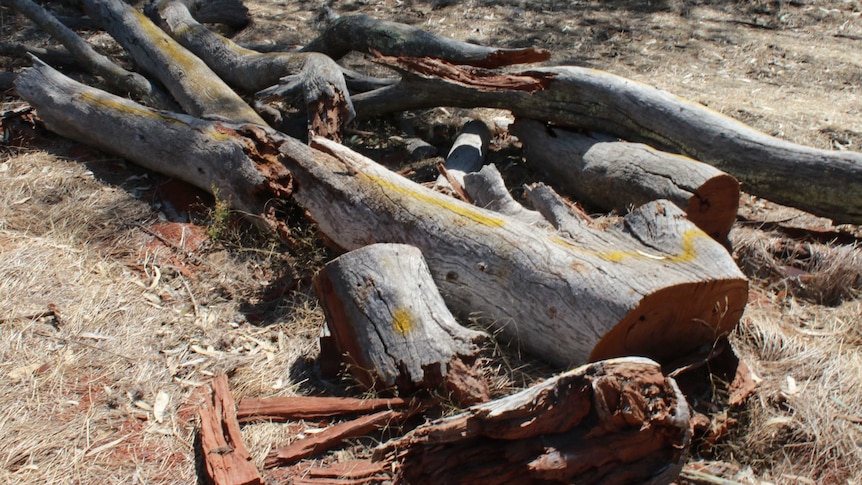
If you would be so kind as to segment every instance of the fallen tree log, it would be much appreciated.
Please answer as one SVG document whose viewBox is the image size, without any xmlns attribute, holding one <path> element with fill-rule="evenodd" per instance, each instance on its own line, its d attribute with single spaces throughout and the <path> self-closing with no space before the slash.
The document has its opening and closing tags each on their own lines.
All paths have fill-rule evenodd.
<svg viewBox="0 0 862 485">
<path fill-rule="evenodd" d="M 500 213 L 529 224 L 544 227 L 548 227 L 548 221 L 540 213 L 527 209 L 513 198 L 509 192 L 501 175 L 494 164 L 483 166 L 478 172 L 464 174 L 464 189 L 475 205 Z"/>
<path fill-rule="evenodd" d="M 488 152 L 491 137 L 490 130 L 482 120 L 471 120 L 461 129 L 447 155 L 445 165 L 446 174 L 441 174 L 436 181 L 437 188 L 455 188 L 447 178 L 452 177 L 457 185 L 463 187 L 465 174 L 480 170 L 484 163 Z"/>
<path fill-rule="evenodd" d="M 90 14 L 99 19 L 106 31 L 126 49 L 144 71 L 155 77 L 165 86 L 185 112 L 195 117 L 210 117 L 266 125 L 265 121 L 202 61 L 180 45 L 135 9 L 119 0 L 84 0 L 84 6 Z"/>
<path fill-rule="evenodd" d="M 302 52 L 320 52 L 334 59 L 339 59 L 351 51 L 356 51 L 396 56 L 401 55 L 444 59 L 452 63 L 492 68 L 515 64 L 541 62 L 550 59 L 550 51 L 534 48 L 514 49 L 494 48 L 443 38 L 404 24 L 378 20 L 365 15 L 342 16 L 334 20 L 321 35 L 303 48 Z"/>
<path fill-rule="evenodd" d="M 193 0 L 162 0 L 156 4 L 152 14 L 157 18 L 160 26 L 178 42 L 202 60 L 226 83 L 244 92 L 255 92 L 278 83 L 283 77 L 292 76 L 290 83 L 303 92 L 304 110 L 307 114 L 309 131 L 314 134 L 340 140 L 340 131 L 355 115 L 341 69 L 330 57 L 315 53 L 258 53 L 241 47 L 201 25 L 192 16 L 189 7 Z"/>
<path fill-rule="evenodd" d="M 668 199 L 685 211 L 689 219 L 716 240 L 725 241 L 736 218 L 740 194 L 739 181 L 713 167 L 688 158 L 656 150 L 646 145 L 593 137 L 554 127 L 532 120 L 517 120 L 510 129 L 522 142 L 527 163 L 546 175 L 561 192 L 579 201 L 607 211 L 614 210 L 624 215 L 630 207 L 640 205 L 656 199 Z"/>
<path fill-rule="evenodd" d="M 456 402 L 469 405 L 489 399 L 488 386 L 474 365 L 479 349 L 476 344 L 488 335 L 461 327 L 449 311 L 438 291 L 419 249 L 401 244 L 374 244 L 349 252 L 330 262 L 314 276 L 314 286 L 326 316 L 326 322 L 338 351 L 348 363 L 348 371 L 367 389 L 388 390 L 396 387 L 402 394 L 424 389 L 449 393 Z"/>
<path fill-rule="evenodd" d="M 163 91 L 142 75 L 125 70 L 103 55 L 98 53 L 86 42 L 41 6 L 30 0 L 2 0 L 2 4 L 13 8 L 29 18 L 42 29 L 64 45 L 69 52 L 81 66 L 93 74 L 100 76 L 123 95 L 130 94 L 138 99 L 142 99 L 147 104 L 162 109 L 176 109 L 176 103 Z"/>
<path fill-rule="evenodd" d="M 846 151 L 829 151 L 802 146 L 769 136 L 698 104 L 657 89 L 601 71 L 576 67 L 551 67 L 506 74 L 474 68 L 462 68 L 434 59 L 387 57 L 377 61 L 402 72 L 402 80 L 394 85 L 354 96 L 353 101 L 359 117 L 367 117 L 398 111 L 439 106 L 508 108 L 517 117 L 550 122 L 556 125 L 606 133 L 629 141 L 646 143 L 656 148 L 679 153 L 711 165 L 738 178 L 746 192 L 844 223 L 862 223 L 862 153 Z"/>
<path fill-rule="evenodd" d="M 16 81 L 17 91 L 35 107 L 48 128 L 63 135 L 110 151 L 148 168 L 185 180 L 206 190 L 223 189 L 236 206 L 257 215 L 284 234 L 285 225 L 272 210 L 273 201 L 292 196 L 307 209 L 321 230 L 336 244 L 348 250 L 380 242 L 405 243 L 419 247 L 449 308 L 486 324 L 540 358 L 559 366 L 622 355 L 640 354 L 663 360 L 683 355 L 733 330 L 747 301 L 747 282 L 725 249 L 688 221 L 679 209 L 665 201 L 650 203 L 631 212 L 621 224 L 604 229 L 588 227 L 571 236 L 545 231 L 431 191 L 334 142 L 316 138 L 312 148 L 265 127 L 208 121 L 151 110 L 135 103 L 74 82 L 42 64 L 23 72 Z"/>
<path fill-rule="evenodd" d="M 505 398 L 473 406 L 462 413 L 425 424 L 405 436 L 381 445 L 374 453 L 374 461 L 393 465 L 396 483 L 426 484 L 433 483 L 484 485 L 516 483 L 523 484 L 553 483 L 616 484 L 670 484 L 677 477 L 686 459 L 691 437 L 688 403 L 672 379 L 664 377 L 657 363 L 641 358 L 623 358 L 594 363 L 572 370 Z"/>
</svg>

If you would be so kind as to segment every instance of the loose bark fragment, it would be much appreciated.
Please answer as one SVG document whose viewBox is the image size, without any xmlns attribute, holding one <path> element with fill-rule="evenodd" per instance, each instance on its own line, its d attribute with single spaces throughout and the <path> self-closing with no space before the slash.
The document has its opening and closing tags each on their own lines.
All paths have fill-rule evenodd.
<svg viewBox="0 0 862 485">
<path fill-rule="evenodd" d="M 180 105 L 189 114 L 196 117 L 210 117 L 266 125 L 264 121 L 201 60 L 176 42 L 141 13 L 119 0 L 84 0 L 85 7 L 90 14 L 99 18 L 104 27 L 132 56 L 141 68 L 164 84 Z"/>
<path fill-rule="evenodd" d="M 292 397 L 246 398 L 241 401 L 237 410 L 237 419 L 241 423 L 265 421 L 276 422 L 292 420 L 331 418 L 351 413 L 362 413 L 386 409 L 407 407 L 414 403 L 410 400 L 400 398 L 380 399 L 367 399 L 332 397 L 291 396 Z"/>
<path fill-rule="evenodd" d="M 412 78 L 418 76 L 422 78 L 439 78 L 452 83 L 484 92 L 503 92 L 512 91 L 524 93 L 532 93 L 545 89 L 553 78 L 554 74 L 543 75 L 532 71 L 522 74 L 502 74 L 498 72 L 484 69 L 456 66 L 442 60 L 430 58 L 403 57 L 390 57 L 378 55 L 375 60 L 381 64 L 401 72 L 405 77 Z M 419 95 L 416 100 L 391 100 L 386 104 L 390 106 L 405 102 L 409 105 L 427 100 L 426 95 Z M 399 83 L 385 89 L 399 91 L 411 82 L 403 80 Z M 390 111 L 384 106 L 376 110 L 378 114 L 383 110 Z M 367 116 L 372 110 L 363 110 L 362 115 Z M 367 96 L 377 98 L 378 93 L 373 92 Z M 437 105 L 447 105 L 445 101 Z"/>
<path fill-rule="evenodd" d="M 205 400 L 199 409 L 201 424 L 199 432 L 201 445 L 207 475 L 212 482 L 217 485 L 260 485 L 264 483 L 250 455 L 244 445 L 235 412 L 233 398 L 228 387 L 227 377 L 223 374 L 216 377 L 211 384 L 211 391 L 205 392 Z"/>
<path fill-rule="evenodd" d="M 623 142 L 607 137 L 585 135 L 530 120 L 517 120 L 510 129 L 523 143 L 526 162 L 545 174 L 562 193 L 603 210 L 626 213 L 630 207 L 641 205 L 655 199 L 668 199 L 684 210 L 691 221 L 718 241 L 725 241 L 736 217 L 740 193 L 738 180 L 713 167 L 684 157 L 659 151 L 642 144 Z"/>
<path fill-rule="evenodd" d="M 348 439 L 363 436 L 373 431 L 404 419 L 408 414 L 391 410 L 385 410 L 350 421 L 341 423 L 328 427 L 323 431 L 298 440 L 288 445 L 272 451 L 265 460 L 265 468 L 270 468 L 287 465 L 330 449 L 339 445 Z"/>
<path fill-rule="evenodd" d="M 474 343 L 485 338 L 484 334 L 466 329 L 458 325 L 439 293 L 418 248 L 395 244 L 375 244 L 352 251 L 330 262 L 314 278 L 315 289 L 326 314 L 327 324 L 337 347 L 349 364 L 349 370 L 364 387 L 384 390 L 396 387 L 404 394 L 420 389 L 445 389 L 453 391 L 458 401 L 472 404 L 488 399 L 488 388 L 476 370 L 463 364 L 462 359 L 473 362 L 479 349 Z"/>
<path fill-rule="evenodd" d="M 645 359 L 629 357 L 594 363 L 569 371 L 511 396 L 471 407 L 461 414 L 427 423 L 401 438 L 392 440 L 375 450 L 373 460 L 394 465 L 396 483 L 498 484 L 513 483 L 600 483 L 604 484 L 671 483 L 678 474 L 685 460 L 691 437 L 688 404 L 672 379 L 663 376 L 657 363 Z"/>
<path fill-rule="evenodd" d="M 726 172 L 740 180 L 746 192 L 844 223 L 862 223 L 862 153 L 847 151 L 826 151 L 798 145 L 763 134 L 746 125 L 695 103 L 645 85 L 601 71 L 576 67 L 550 67 L 503 75 L 495 72 L 460 68 L 430 59 L 385 59 L 381 61 L 412 73 L 393 86 L 354 96 L 353 101 L 359 116 L 366 117 L 394 111 L 442 106 L 502 108 L 511 110 L 516 117 L 546 121 L 556 125 L 609 134 L 628 141 L 647 143 L 656 148 L 682 154 Z M 505 87 L 507 84 L 539 87 L 528 92 Z M 508 84 L 503 78 L 510 77 Z"/>
<path fill-rule="evenodd" d="M 455 64 L 469 65 L 490 68 L 522 63 L 541 62 L 550 59 L 550 51 L 532 48 L 516 49 L 491 48 L 439 37 L 407 25 L 379 20 L 363 15 L 341 17 L 333 21 L 322 35 L 301 49 L 306 52 L 321 52 L 335 59 L 339 59 L 351 51 L 359 51 L 367 53 L 377 52 L 390 56 L 430 57 L 444 59 Z"/>
<path fill-rule="evenodd" d="M 114 63 L 103 55 L 98 53 L 86 42 L 73 31 L 58 20 L 48 11 L 30 0 L 2 0 L 2 4 L 13 8 L 30 19 L 42 29 L 64 45 L 79 63 L 92 74 L 102 77 L 123 95 L 131 94 L 135 98 L 144 100 L 147 104 L 162 109 L 174 110 L 178 105 L 164 92 L 143 76 L 137 73 L 127 71 Z"/>
</svg>

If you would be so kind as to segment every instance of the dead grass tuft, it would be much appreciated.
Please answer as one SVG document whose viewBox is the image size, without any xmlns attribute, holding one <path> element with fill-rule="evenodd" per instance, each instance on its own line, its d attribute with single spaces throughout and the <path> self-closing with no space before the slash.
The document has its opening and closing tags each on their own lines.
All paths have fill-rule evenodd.
<svg viewBox="0 0 862 485">
<path fill-rule="evenodd" d="M 762 282 L 774 291 L 820 304 L 833 305 L 858 297 L 862 288 L 862 248 L 856 245 L 827 244 L 797 241 L 773 232 L 768 233 L 745 227 L 735 227 L 730 235 L 738 264 L 748 277 Z"/>
<path fill-rule="evenodd" d="M 734 436 L 723 445 L 720 453 L 724 458 L 750 465 L 764 479 L 781 483 L 793 483 L 793 477 L 807 477 L 819 483 L 857 483 L 862 477 L 862 430 L 859 425 L 862 415 L 862 396 L 858 391 L 862 384 L 862 302 L 853 301 L 834 307 L 817 307 L 790 299 L 782 305 L 764 304 L 750 305 L 732 341 L 736 350 L 762 380 L 756 394 L 739 414 L 742 423 Z"/>
</svg>

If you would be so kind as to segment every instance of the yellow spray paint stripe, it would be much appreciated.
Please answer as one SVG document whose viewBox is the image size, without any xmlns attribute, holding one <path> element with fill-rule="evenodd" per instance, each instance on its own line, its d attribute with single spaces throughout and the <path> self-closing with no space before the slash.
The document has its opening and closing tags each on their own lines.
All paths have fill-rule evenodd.
<svg viewBox="0 0 862 485">
<path fill-rule="evenodd" d="M 646 260 L 661 261 L 679 263 L 683 263 L 692 261 L 697 257 L 694 241 L 701 237 L 710 237 L 705 233 L 698 229 L 689 229 L 682 234 L 682 240 L 680 253 L 668 256 L 660 255 L 653 255 L 639 251 L 622 251 L 618 250 L 604 251 L 599 251 L 590 249 L 586 249 L 576 245 L 571 241 L 558 237 L 553 237 L 551 241 L 565 246 L 582 254 L 599 258 L 612 262 L 620 262 L 625 259 Z"/>
<path fill-rule="evenodd" d="M 386 191 L 392 191 L 404 196 L 412 198 L 424 203 L 442 208 L 480 224 L 491 227 L 501 227 L 505 225 L 504 219 L 488 215 L 462 203 L 457 202 L 453 198 L 451 201 L 441 197 L 435 197 L 433 193 L 427 193 L 398 185 L 383 178 L 367 174 L 363 174 L 367 179 L 376 184 Z"/>
</svg>

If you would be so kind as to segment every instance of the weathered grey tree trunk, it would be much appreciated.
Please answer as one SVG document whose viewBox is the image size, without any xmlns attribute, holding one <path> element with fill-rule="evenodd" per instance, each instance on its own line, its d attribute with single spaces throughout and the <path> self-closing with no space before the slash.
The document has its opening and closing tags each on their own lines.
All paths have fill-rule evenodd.
<svg viewBox="0 0 862 485">
<path fill-rule="evenodd" d="M 88 12 L 100 19 L 103 26 L 129 53 L 142 69 L 157 79 L 165 86 L 186 113 L 196 117 L 210 117 L 266 125 L 265 121 L 201 60 L 180 45 L 137 10 L 119 0 L 83 0 Z"/>
<path fill-rule="evenodd" d="M 316 53 L 259 53 L 241 47 L 210 30 L 196 21 L 189 10 L 190 0 L 161 0 L 153 14 L 158 18 L 161 27 L 182 45 L 202 60 L 226 83 L 243 92 L 254 92 L 275 85 L 284 77 L 293 76 L 292 82 L 302 91 L 309 133 L 340 140 L 340 131 L 355 115 L 341 69 L 330 57 Z"/>
<path fill-rule="evenodd" d="M 301 49 L 305 52 L 319 52 L 338 60 L 351 51 L 397 56 L 425 56 L 448 60 L 454 63 L 492 68 L 515 64 L 541 62 L 549 59 L 551 54 L 547 50 L 531 48 L 517 49 L 508 49 L 489 47 L 443 38 L 404 24 L 378 20 L 365 15 L 343 16 L 333 21 L 322 35 Z"/>
<path fill-rule="evenodd" d="M 630 208 L 658 199 L 668 199 L 685 211 L 689 219 L 715 239 L 725 241 L 736 218 L 740 194 L 739 181 L 713 167 L 682 156 L 661 152 L 646 145 L 593 137 L 549 126 L 533 120 L 517 120 L 510 129 L 522 141 L 526 162 L 538 171 L 543 172 L 562 193 L 603 210 L 615 210 L 623 215 Z"/>
<path fill-rule="evenodd" d="M 209 190 L 217 186 L 241 209 L 262 215 L 276 228 L 285 226 L 267 211 L 271 200 L 291 196 L 304 205 L 326 235 L 346 250 L 381 242 L 407 243 L 419 247 L 448 306 L 457 314 L 474 316 L 539 357 L 559 366 L 622 355 L 641 354 L 664 360 L 686 353 L 734 329 L 747 299 L 747 282 L 724 248 L 684 218 L 684 213 L 668 202 L 655 202 L 632 211 L 622 224 L 605 229 L 587 227 L 576 234 L 566 235 L 545 231 L 430 191 L 335 143 L 319 138 L 310 147 L 265 127 L 211 122 L 158 112 L 74 82 L 45 66 L 36 67 L 19 76 L 16 89 L 36 108 L 50 130 L 111 151 L 151 169 L 181 178 Z"/>
<path fill-rule="evenodd" d="M 359 117 L 368 117 L 384 113 L 435 106 L 486 107 L 509 109 L 518 117 L 609 134 L 630 141 L 647 143 L 654 147 L 682 154 L 731 174 L 743 183 L 742 190 L 778 203 L 789 205 L 843 223 L 862 223 L 862 153 L 814 149 L 774 138 L 698 104 L 657 89 L 601 71 L 576 67 L 550 67 L 505 74 L 473 68 L 462 68 L 434 59 L 380 58 L 380 62 L 397 69 L 403 74 L 402 82 L 392 86 L 354 96 L 353 101 Z"/>
<path fill-rule="evenodd" d="M 2 0 L 2 4 L 13 8 L 28 17 L 40 27 L 65 46 L 75 59 L 79 63 L 92 73 L 102 77 L 122 94 L 130 94 L 152 106 L 162 109 L 176 109 L 176 103 L 163 91 L 142 75 L 127 71 L 119 66 L 103 55 L 96 52 L 91 46 L 42 7 L 30 0 Z"/>
</svg>

